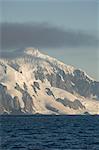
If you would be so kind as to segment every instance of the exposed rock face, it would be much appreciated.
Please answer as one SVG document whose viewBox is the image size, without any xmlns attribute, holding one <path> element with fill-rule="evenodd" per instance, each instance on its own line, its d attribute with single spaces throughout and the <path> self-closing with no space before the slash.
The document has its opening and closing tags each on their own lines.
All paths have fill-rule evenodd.
<svg viewBox="0 0 99 150">
<path fill-rule="evenodd" d="M 0 67 L 1 67 L 0 71 L 2 71 L 6 74 L 7 73 L 7 69 L 6 65 L 4 65 L 1 61 L 0 63 Z M 3 71 L 2 69 L 3 67 Z"/>
<path fill-rule="evenodd" d="M 40 86 L 38 82 L 35 81 L 33 84 L 34 85 L 31 85 L 35 93 L 37 94 L 37 91 L 40 90 Z"/>
<path fill-rule="evenodd" d="M 91 97 L 91 95 L 96 95 L 97 99 L 99 98 L 99 82 L 94 81 L 89 78 L 88 77 L 83 71 L 76 69 L 72 72 L 74 73 L 65 73 L 64 70 L 63 70 L 56 66 L 54 66 L 53 69 L 53 73 L 49 74 L 44 74 L 45 71 L 44 70 L 42 67 L 38 67 L 37 71 L 35 73 L 35 77 L 37 81 L 38 79 L 42 81 L 43 82 L 47 77 L 47 79 L 50 83 L 52 87 L 57 87 L 61 89 L 65 90 L 71 93 L 75 93 L 75 92 L 82 96 L 87 97 Z"/>
<path fill-rule="evenodd" d="M 41 80 L 43 82 L 45 78 L 44 73 L 44 69 L 42 68 L 43 67 L 37 66 L 37 71 L 33 72 L 35 73 L 35 79 L 37 80 Z"/>
<path fill-rule="evenodd" d="M 25 83 L 24 83 L 23 87 L 25 88 L 23 89 L 21 88 L 17 82 L 15 88 L 15 89 L 22 93 L 22 99 L 24 103 L 24 109 L 26 112 L 33 113 L 34 111 L 33 106 L 34 108 L 33 99 L 30 95 L 27 90 L 27 87 Z"/>
<path fill-rule="evenodd" d="M 29 113 L 33 113 L 34 111 L 33 106 L 34 108 L 33 100 L 31 96 L 30 96 L 28 92 L 24 91 L 23 90 L 22 97 L 23 101 L 25 106 L 24 105 L 24 110 Z"/>
<path fill-rule="evenodd" d="M 94 96 L 95 94 L 98 98 L 99 100 L 99 82 L 93 81 L 95 82 L 92 82 L 91 90 Z"/>
<path fill-rule="evenodd" d="M 13 110 L 12 108 L 11 114 L 16 115 L 20 115 L 24 114 L 21 110 L 21 106 L 20 105 L 18 96 L 15 96 L 13 99 Z"/>
<path fill-rule="evenodd" d="M 25 81 L 23 86 L 25 91 L 29 90 L 28 89 L 26 84 Z"/>
<path fill-rule="evenodd" d="M 64 76 L 66 77 L 63 79 L 63 77 L 58 74 L 50 74 L 52 75 L 47 74 L 47 78 L 51 85 L 51 86 L 59 88 L 67 91 L 73 93 L 73 87 L 70 80 L 68 76 L 68 74 Z"/>
<path fill-rule="evenodd" d="M 99 98 L 99 82 L 93 81 L 86 76 L 85 76 L 84 72 L 83 72 L 79 70 L 76 70 L 72 73 L 74 74 L 66 74 L 63 72 L 61 71 L 57 73 L 59 74 L 50 74 L 52 75 L 47 74 L 47 78 L 51 85 L 51 86 L 60 88 L 61 89 L 65 90 L 71 93 L 75 93 L 75 92 L 82 96 L 87 97 L 91 97 L 91 95 L 96 95 L 97 99 Z"/>
<path fill-rule="evenodd" d="M 85 109 L 85 106 L 83 105 L 82 104 L 79 100 L 75 99 L 77 100 L 74 100 L 74 102 L 72 102 L 69 100 L 65 98 L 65 99 L 58 98 L 57 100 L 56 98 L 57 101 L 62 103 L 64 106 L 67 106 L 73 109 L 77 109 L 82 108 L 80 109 Z"/>
<path fill-rule="evenodd" d="M 13 109 L 16 110 L 20 110 L 21 109 L 20 106 L 19 99 L 16 95 L 13 99 Z"/>
<path fill-rule="evenodd" d="M 75 114 L 78 112 L 82 112 L 84 115 L 84 112 L 88 112 L 89 111 L 94 113 L 98 113 L 99 103 L 98 105 L 99 95 L 99 82 L 96 81 L 90 78 L 85 72 L 75 68 L 71 66 L 68 66 L 57 60 L 41 53 L 37 50 L 33 49 L 29 49 L 28 52 L 25 51 L 24 55 L 19 58 L 9 60 L 5 59 L 7 60 L 0 59 L 0 113 L 4 113 L 2 112 L 8 113 L 12 112 L 14 114 L 29 113 L 27 114 L 42 113 L 52 113 L 56 114 L 65 113 L 71 113 Z M 58 92 L 54 93 L 57 88 Z M 60 95 L 62 91 L 63 95 Z M 91 107 L 95 106 L 94 109 Z M 97 111 L 94 110 L 97 109 Z"/>
<path fill-rule="evenodd" d="M 46 105 L 46 108 L 51 111 L 54 113 L 52 114 L 57 113 L 59 112 L 59 110 L 49 105 Z"/>
<path fill-rule="evenodd" d="M 7 87 L 1 84 L 0 85 L 0 105 L 3 106 L 6 111 L 12 111 L 13 105 L 13 100 L 11 96 L 7 91 Z"/>
<path fill-rule="evenodd" d="M 34 86 L 39 90 L 40 90 L 40 86 L 38 82 L 34 82 Z"/>
<path fill-rule="evenodd" d="M 55 97 L 52 91 L 48 88 L 44 89 L 46 90 L 46 92 L 49 96 L 53 96 L 55 99 Z"/>
<path fill-rule="evenodd" d="M 19 71 L 20 67 L 17 63 L 16 61 L 16 63 L 12 62 L 7 63 L 10 65 L 8 66 L 10 66 L 17 71 Z"/>
</svg>

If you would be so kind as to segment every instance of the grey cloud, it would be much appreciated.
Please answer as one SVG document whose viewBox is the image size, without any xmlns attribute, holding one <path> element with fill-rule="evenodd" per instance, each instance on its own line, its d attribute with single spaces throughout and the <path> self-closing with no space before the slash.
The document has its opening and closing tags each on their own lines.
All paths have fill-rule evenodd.
<svg viewBox="0 0 99 150">
<path fill-rule="evenodd" d="M 75 47 L 82 46 L 80 47 L 90 46 L 94 46 L 98 45 L 98 40 L 95 36 L 87 34 L 87 33 L 76 31 L 71 30 L 67 30 L 67 31 L 61 28 L 56 27 L 46 24 L 38 24 L 34 23 L 29 24 L 23 23 L 25 24 L 11 23 L 3 23 L 0 25 L 1 27 L 1 40 L 0 38 L 1 44 L 1 49 L 3 50 L 20 48 L 25 47 L 31 47 L 31 46 L 39 48 L 54 48 Z"/>
</svg>

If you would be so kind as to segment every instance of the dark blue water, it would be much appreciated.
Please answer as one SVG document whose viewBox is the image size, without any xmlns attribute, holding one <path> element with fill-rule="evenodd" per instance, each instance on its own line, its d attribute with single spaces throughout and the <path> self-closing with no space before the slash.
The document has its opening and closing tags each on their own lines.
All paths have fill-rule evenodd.
<svg viewBox="0 0 99 150">
<path fill-rule="evenodd" d="M 0 117 L 1 125 L 0 131 L 1 137 L 1 150 L 99 150 L 99 116 L 45 116 L 38 115 L 34 116 L 4 116 Z"/>
</svg>

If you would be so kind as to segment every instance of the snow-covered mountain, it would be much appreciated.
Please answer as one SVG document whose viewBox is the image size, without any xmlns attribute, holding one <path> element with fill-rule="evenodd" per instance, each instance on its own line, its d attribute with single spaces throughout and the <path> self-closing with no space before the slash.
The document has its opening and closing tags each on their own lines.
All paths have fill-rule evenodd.
<svg viewBox="0 0 99 150">
<path fill-rule="evenodd" d="M 98 82 L 91 78 L 83 71 L 74 67 L 66 65 L 56 59 L 44 54 L 33 48 L 27 48 L 26 50 L 25 48 L 23 55 L 15 59 L 7 59 L 1 58 L 0 61 L 0 113 L 17 114 L 38 114 L 36 113 L 45 114 L 99 114 L 99 82 Z"/>
</svg>

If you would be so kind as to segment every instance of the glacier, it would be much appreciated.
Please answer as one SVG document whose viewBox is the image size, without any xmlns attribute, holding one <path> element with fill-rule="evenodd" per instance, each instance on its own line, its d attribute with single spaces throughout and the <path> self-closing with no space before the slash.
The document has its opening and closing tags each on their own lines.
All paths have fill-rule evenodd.
<svg viewBox="0 0 99 150">
<path fill-rule="evenodd" d="M 36 114 L 55 114 L 53 115 L 70 114 L 74 115 L 77 114 L 86 114 L 86 112 L 89 114 L 99 114 L 99 82 L 94 80 L 86 74 L 86 72 L 78 68 L 64 64 L 64 63 L 59 61 L 55 58 L 53 58 L 45 54 L 40 52 L 38 49 L 32 48 L 27 48 L 25 49 L 24 50 L 23 55 L 19 56 L 15 58 L 0 58 L 0 114 L 12 114 L 16 115 L 19 114 L 23 115 Z"/>
</svg>

